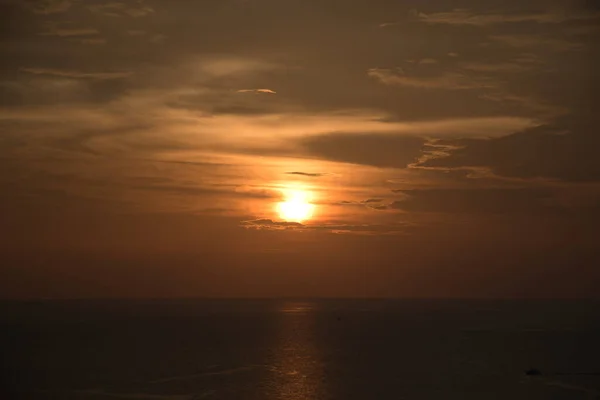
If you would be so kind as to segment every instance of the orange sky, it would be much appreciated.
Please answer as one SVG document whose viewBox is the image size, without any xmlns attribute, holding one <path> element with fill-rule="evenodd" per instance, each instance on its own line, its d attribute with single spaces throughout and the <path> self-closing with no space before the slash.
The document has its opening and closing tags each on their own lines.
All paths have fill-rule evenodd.
<svg viewBox="0 0 600 400">
<path fill-rule="evenodd" d="M 27 0 L 0 2 L 2 67 L 0 71 L 0 213 L 3 229 L 0 247 L 0 297 L 231 297 L 310 296 L 333 297 L 596 297 L 600 206 L 600 160 L 597 156 L 598 49 L 600 10 L 589 2 L 567 1 L 546 2 L 450 1 L 319 1 L 231 0 L 216 2 Z M 292 193 L 305 198 L 293 207 L 311 211 L 301 217 L 280 207 Z"/>
</svg>

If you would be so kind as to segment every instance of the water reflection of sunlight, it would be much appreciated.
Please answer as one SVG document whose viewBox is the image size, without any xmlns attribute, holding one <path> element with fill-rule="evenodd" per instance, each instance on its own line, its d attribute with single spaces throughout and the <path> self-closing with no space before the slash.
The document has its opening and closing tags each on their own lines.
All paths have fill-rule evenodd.
<svg viewBox="0 0 600 400">
<path fill-rule="evenodd" d="M 279 338 L 273 353 L 271 390 L 269 398 L 273 400 L 311 400 L 324 397 L 323 362 L 317 344 L 317 339 L 315 331 L 315 304 L 300 302 L 286 302 L 280 309 L 280 321 Z"/>
<path fill-rule="evenodd" d="M 305 303 L 286 303 L 280 310 L 280 312 L 285 313 L 309 313 L 313 311 L 313 307 L 311 304 Z"/>
</svg>

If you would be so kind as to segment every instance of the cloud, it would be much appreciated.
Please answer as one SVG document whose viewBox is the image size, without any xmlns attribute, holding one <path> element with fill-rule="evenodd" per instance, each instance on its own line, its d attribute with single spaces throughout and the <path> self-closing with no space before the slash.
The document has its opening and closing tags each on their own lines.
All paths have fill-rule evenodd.
<svg viewBox="0 0 600 400">
<path fill-rule="evenodd" d="M 448 12 L 442 12 L 426 14 L 420 13 L 416 14 L 419 20 L 426 23 L 431 24 L 463 25 L 484 26 L 507 23 L 531 22 L 540 23 L 560 23 L 568 21 L 593 19 L 598 17 L 598 13 L 560 13 L 540 12 L 504 14 L 498 13 L 479 13 L 473 12 L 467 9 L 455 9 Z"/>
<path fill-rule="evenodd" d="M 103 45 L 107 43 L 107 40 L 104 38 L 72 38 L 74 39 L 69 39 L 70 42 L 78 43 L 88 45 Z"/>
<path fill-rule="evenodd" d="M 327 176 L 330 174 L 326 173 L 316 173 L 298 172 L 286 172 L 287 175 L 296 175 L 310 177 L 320 177 Z"/>
<path fill-rule="evenodd" d="M 507 214 L 516 213 L 535 214 L 545 212 L 556 212 L 561 209 L 553 198 L 553 192 L 547 189 L 527 188 L 461 188 L 459 189 L 428 189 L 394 190 L 395 193 L 403 195 L 404 199 L 396 201 L 389 205 L 389 208 L 401 210 L 408 212 L 424 212 L 462 214 Z"/>
<path fill-rule="evenodd" d="M 211 194 L 223 194 L 227 192 L 216 187 L 191 186 L 171 184 L 161 184 L 149 182 L 148 184 L 144 184 L 130 185 L 129 187 L 134 190 L 143 190 L 189 196 L 197 196 Z"/>
<path fill-rule="evenodd" d="M 258 187 L 240 186 L 233 188 L 234 185 L 190 184 L 180 184 L 170 179 L 162 178 L 153 178 L 149 179 L 137 178 L 122 184 L 122 186 L 134 190 L 152 191 L 158 193 L 197 197 L 202 196 L 218 195 L 222 198 L 255 199 L 270 200 L 279 200 L 284 197 L 280 191 Z"/>
<path fill-rule="evenodd" d="M 502 103 L 513 106 L 518 106 L 519 108 L 528 110 L 546 118 L 554 118 L 558 116 L 566 114 L 569 110 L 565 107 L 554 104 L 550 104 L 542 99 L 538 97 L 523 95 L 518 95 L 512 94 L 506 91 L 498 90 L 479 95 L 479 98 L 490 101 Z"/>
<path fill-rule="evenodd" d="M 600 138 L 597 134 L 597 117 L 587 118 L 579 115 L 565 118 L 554 123 L 532 128 L 503 137 L 486 140 L 468 139 L 445 142 L 455 147 L 447 156 L 428 160 L 421 165 L 428 167 L 445 168 L 478 167 L 486 167 L 496 174 L 502 176 L 520 178 L 550 178 L 568 181 L 600 181 L 600 159 L 597 154 L 597 150 L 600 146 Z"/>
<path fill-rule="evenodd" d="M 422 151 L 425 139 L 412 136 L 402 136 L 387 134 L 368 133 L 361 134 L 333 133 L 306 138 L 301 143 L 310 154 L 330 160 L 356 164 L 368 165 L 378 167 L 405 168 L 416 160 Z"/>
<path fill-rule="evenodd" d="M 371 198 L 366 200 L 360 201 L 342 201 L 338 204 L 343 205 L 361 205 L 377 203 L 381 203 L 384 199 L 376 198 Z"/>
<path fill-rule="evenodd" d="M 77 79 L 91 79 L 102 80 L 126 78 L 133 74 L 130 72 L 86 72 L 70 70 L 65 70 L 46 68 L 21 68 L 21 71 L 37 75 L 47 75 Z"/>
<path fill-rule="evenodd" d="M 326 231 L 335 234 L 355 235 L 366 236 L 402 236 L 414 233 L 416 227 L 413 224 L 402 222 L 397 223 L 381 224 L 325 224 L 312 226 L 308 226 L 309 229 L 320 231 Z"/>
<path fill-rule="evenodd" d="M 270 89 L 243 89 L 236 92 L 241 93 L 259 93 L 272 94 L 276 94 L 276 92 Z"/>
<path fill-rule="evenodd" d="M 367 200 L 359 201 L 342 201 L 338 203 L 338 205 L 345 206 L 357 206 L 364 207 L 375 210 L 385 210 L 389 207 L 385 204 L 383 204 L 384 199 L 376 198 L 372 198 Z"/>
<path fill-rule="evenodd" d="M 26 7 L 32 11 L 37 14 L 49 14 L 60 13 L 68 11 L 74 2 L 75 1 L 69 0 L 25 0 L 23 3 Z"/>
<path fill-rule="evenodd" d="M 86 81 L 59 77 L 40 75 L 31 76 L 23 74 L 18 80 L 0 82 L 0 97 L 4 97 L 4 105 L 12 104 L 20 106 L 26 104 L 33 106 L 45 104 L 54 106 L 57 102 L 75 104 L 80 104 L 89 98 L 89 88 Z M 17 118 L 21 124 L 28 120 L 27 112 L 23 112 L 23 108 L 19 107 L 21 116 Z M 0 116 L 6 109 L 0 108 Z M 30 116 L 36 112 L 29 112 Z M 16 107 L 13 111 L 17 111 Z"/>
<path fill-rule="evenodd" d="M 195 89 L 170 89 L 166 91 L 131 91 L 125 96 L 112 100 L 102 108 L 92 104 L 57 104 L 52 99 L 57 90 L 54 84 L 47 89 L 50 104 L 43 107 L 0 108 L 0 120 L 13 124 L 19 124 L 26 130 L 42 129 L 55 137 L 69 137 L 80 146 L 75 147 L 88 154 L 126 154 L 149 157 L 168 152 L 179 153 L 184 160 L 190 160 L 185 152 L 206 154 L 214 151 L 243 154 L 257 154 L 275 156 L 295 156 L 330 159 L 334 161 L 403 168 L 420 157 L 420 144 L 437 137 L 488 137 L 503 136 L 532 125 L 535 121 L 525 118 L 506 117 L 407 122 L 390 120 L 388 115 L 354 110 L 315 114 L 291 112 L 257 114 L 214 114 L 204 105 L 212 103 L 212 96 L 184 103 L 185 107 L 171 104 L 185 98 L 188 93 L 196 93 Z M 52 83 L 58 79 L 74 92 L 65 99 L 84 99 L 90 86 L 106 83 L 101 79 L 76 80 L 62 72 L 62 76 L 48 80 Z M 339 128 L 341 132 L 329 133 L 331 128 Z M 120 129 L 127 129 L 126 133 L 115 135 Z M 63 124 L 66 118 L 71 122 L 68 127 Z M 408 141 L 398 137 L 412 137 Z M 366 146 L 364 155 L 361 146 Z M 385 155 L 383 161 L 378 154 Z"/>
<path fill-rule="evenodd" d="M 395 26 L 399 24 L 399 22 L 386 22 L 378 25 L 379 27 L 383 28 L 391 26 Z"/>
<path fill-rule="evenodd" d="M 542 48 L 558 52 L 569 51 L 575 51 L 583 49 L 585 47 L 582 43 L 578 43 L 562 39 L 554 38 L 549 38 L 538 35 L 522 34 L 507 34 L 503 35 L 495 35 L 489 36 L 489 39 L 495 42 L 509 47 L 520 48 Z"/>
<path fill-rule="evenodd" d="M 544 64 L 544 63 L 541 58 L 537 54 L 531 53 L 521 53 L 515 57 L 513 61 L 520 64 L 533 64 L 540 65 Z"/>
<path fill-rule="evenodd" d="M 261 199 L 283 199 L 283 193 L 279 190 L 268 188 L 252 186 L 246 186 L 242 186 L 236 187 L 235 192 L 244 197 L 254 198 Z"/>
<path fill-rule="evenodd" d="M 497 85 L 492 81 L 486 78 L 474 78 L 458 72 L 446 72 L 439 75 L 423 77 L 409 76 L 400 68 L 393 69 L 375 68 L 370 68 L 367 73 L 369 77 L 376 79 L 382 83 L 388 85 L 435 89 L 460 90 L 494 88 Z"/>
<path fill-rule="evenodd" d="M 234 76 L 241 76 L 249 74 L 255 74 L 261 72 L 269 72 L 281 68 L 281 66 L 264 60 L 258 59 L 248 58 L 233 56 L 217 56 L 213 57 L 200 58 L 190 66 L 205 74 L 214 78 L 220 78 Z"/>
<path fill-rule="evenodd" d="M 70 157 L 68 153 L 48 152 L 62 157 L 34 164 L 26 157 L 17 155 L 13 158 L 5 140 L 0 142 L 6 157 L 0 160 L 0 183 L 11 193 L 0 201 L 17 204 L 22 201 L 23 206 L 42 207 L 49 205 L 59 207 L 61 203 L 81 203 L 81 206 L 106 203 L 105 207 L 117 207 L 124 211 L 138 212 L 143 210 L 159 212 L 216 212 L 208 209 L 227 209 L 229 213 L 239 215 L 250 202 L 254 204 L 275 202 L 282 198 L 282 193 L 278 190 L 256 186 L 240 185 L 240 180 L 234 177 L 215 179 L 216 169 L 230 171 L 230 167 L 216 164 L 182 163 L 170 165 L 154 160 L 144 160 L 133 157 L 113 157 L 107 156 L 85 157 Z M 121 170 L 118 174 L 110 173 L 115 169 Z M 44 154 L 37 153 L 37 157 L 43 158 Z M 190 170 L 189 165 L 198 167 Z M 15 153 L 22 149 L 15 147 Z"/>
<path fill-rule="evenodd" d="M 258 219 L 256 220 L 241 221 L 241 225 L 248 228 L 261 229 L 273 229 L 277 230 L 286 229 L 301 228 L 305 226 L 300 223 L 296 222 L 280 221 L 274 221 L 270 219 Z"/>
<path fill-rule="evenodd" d="M 438 60 L 431 58 L 425 58 L 420 60 L 419 60 L 418 64 L 438 64 L 439 62 Z"/>
<path fill-rule="evenodd" d="M 144 0 L 139 0 L 135 1 L 118 1 L 102 4 L 92 4 L 87 8 L 94 13 L 110 17 L 145 17 L 155 12 L 154 9 L 146 4 Z"/>
<path fill-rule="evenodd" d="M 82 27 L 72 23 L 62 23 L 50 22 L 45 25 L 46 31 L 39 34 L 42 36 L 57 36 L 61 37 L 84 36 L 96 35 L 100 33 L 96 28 L 90 27 Z"/>
<path fill-rule="evenodd" d="M 470 63 L 464 63 L 459 66 L 463 69 L 479 72 L 494 72 L 513 73 L 530 71 L 535 67 L 530 64 L 525 65 L 518 63 L 504 62 L 500 63 L 468 62 Z"/>
<path fill-rule="evenodd" d="M 530 82 L 535 82 L 534 72 L 539 80 L 542 63 L 536 56 L 527 53 L 518 55 L 509 61 L 497 62 L 467 61 L 454 64 L 454 71 L 439 72 L 433 74 L 429 72 L 424 75 L 422 70 L 415 74 L 409 75 L 401 68 L 390 69 L 374 68 L 368 70 L 367 75 L 386 85 L 430 90 L 461 91 L 466 92 L 464 96 L 475 95 L 480 98 L 496 102 L 501 102 L 506 109 L 517 115 L 523 115 L 523 111 L 526 107 L 529 114 L 541 117 L 556 116 L 565 111 L 563 108 L 544 100 L 542 95 L 537 95 L 530 85 L 522 85 L 518 87 L 514 82 L 527 76 L 532 78 Z M 529 88 L 530 95 L 524 88 Z"/>
<path fill-rule="evenodd" d="M 141 5 L 138 7 L 133 7 L 125 10 L 124 12 L 129 15 L 133 17 L 143 17 L 155 12 L 151 7 Z"/>
<path fill-rule="evenodd" d="M 414 225 L 407 223 L 373 224 L 346 224 L 342 223 L 320 224 L 302 224 L 297 222 L 279 221 L 275 221 L 271 219 L 258 219 L 256 220 L 242 221 L 241 226 L 245 228 L 259 230 L 280 230 L 303 231 L 321 231 L 336 234 L 366 235 L 370 236 L 387 235 L 405 235 L 411 233 L 414 229 Z"/>
<path fill-rule="evenodd" d="M 145 0 L 139 0 L 135 1 L 118 1 L 101 4 L 93 4 L 87 7 L 89 10 L 95 13 L 106 16 L 115 17 L 144 17 L 155 12 L 153 8 L 145 4 Z"/>
</svg>

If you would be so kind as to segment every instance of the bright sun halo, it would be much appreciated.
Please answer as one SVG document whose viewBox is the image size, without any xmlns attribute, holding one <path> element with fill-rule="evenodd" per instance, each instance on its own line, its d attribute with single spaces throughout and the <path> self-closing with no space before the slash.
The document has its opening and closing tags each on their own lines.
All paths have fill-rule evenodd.
<svg viewBox="0 0 600 400">
<path fill-rule="evenodd" d="M 311 217 L 314 209 L 314 205 L 310 203 L 310 197 L 308 192 L 299 190 L 291 190 L 285 192 L 285 201 L 278 203 L 277 207 L 279 215 L 283 220 L 294 222 L 303 222 Z"/>
</svg>

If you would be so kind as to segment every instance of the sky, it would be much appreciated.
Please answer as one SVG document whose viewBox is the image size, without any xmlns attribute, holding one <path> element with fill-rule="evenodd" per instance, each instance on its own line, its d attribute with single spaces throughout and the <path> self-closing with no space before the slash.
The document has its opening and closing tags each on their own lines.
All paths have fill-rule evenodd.
<svg viewBox="0 0 600 400">
<path fill-rule="evenodd" d="M 598 133 L 600 8 L 594 1 L 438 0 L 0 0 L 0 236 L 0 298 L 154 297 L 532 297 L 553 298 L 598 296 L 600 253 L 600 137 Z M 281 210 L 289 203 L 301 205 L 294 215 Z"/>
</svg>

